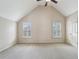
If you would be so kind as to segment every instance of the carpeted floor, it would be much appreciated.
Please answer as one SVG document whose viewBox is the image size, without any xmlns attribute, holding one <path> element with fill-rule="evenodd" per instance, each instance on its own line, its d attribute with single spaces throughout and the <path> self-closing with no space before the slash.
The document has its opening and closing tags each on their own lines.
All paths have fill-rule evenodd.
<svg viewBox="0 0 79 59">
<path fill-rule="evenodd" d="M 69 45 L 63 44 L 18 44 L 0 53 L 0 59 L 77 59 L 77 48 L 75 48 Z"/>
</svg>

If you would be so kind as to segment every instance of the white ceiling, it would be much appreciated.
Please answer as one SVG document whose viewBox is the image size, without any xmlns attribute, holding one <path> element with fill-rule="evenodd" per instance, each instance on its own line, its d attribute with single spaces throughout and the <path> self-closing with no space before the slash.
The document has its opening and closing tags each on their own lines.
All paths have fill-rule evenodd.
<svg viewBox="0 0 79 59">
<path fill-rule="evenodd" d="M 6 18 L 10 20 L 17 21 L 25 15 L 26 15 L 30 12 L 36 7 L 39 5 L 45 4 L 45 0 L 41 2 L 37 2 L 36 0 L 0 0 L 0 16 Z M 78 0 L 57 0 L 58 2 L 58 4 L 55 4 L 51 2 L 49 2 L 49 5 L 51 5 L 57 9 L 59 11 L 65 16 L 67 16 L 77 11 L 78 7 L 77 9 Z"/>
<path fill-rule="evenodd" d="M 53 3 L 52 2 L 53 7 L 54 7 L 59 11 L 65 16 L 68 16 L 77 11 L 78 8 L 77 4 L 78 6 L 78 0 L 56 0 L 59 1 L 57 5 Z"/>
</svg>

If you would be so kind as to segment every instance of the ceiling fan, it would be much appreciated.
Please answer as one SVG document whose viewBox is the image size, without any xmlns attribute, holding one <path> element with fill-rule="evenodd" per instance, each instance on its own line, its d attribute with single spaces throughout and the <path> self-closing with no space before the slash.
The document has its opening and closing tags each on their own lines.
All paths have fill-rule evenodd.
<svg viewBox="0 0 79 59">
<path fill-rule="evenodd" d="M 56 4 L 59 2 L 55 0 L 46 0 L 45 7 L 48 5 L 48 1 L 51 1 Z M 36 0 L 39 1 L 43 1 L 41 0 Z"/>
</svg>

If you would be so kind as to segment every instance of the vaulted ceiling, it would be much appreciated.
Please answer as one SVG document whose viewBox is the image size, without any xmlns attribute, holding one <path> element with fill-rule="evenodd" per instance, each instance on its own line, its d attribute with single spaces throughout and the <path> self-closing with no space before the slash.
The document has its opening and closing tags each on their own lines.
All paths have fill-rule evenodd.
<svg viewBox="0 0 79 59">
<path fill-rule="evenodd" d="M 45 0 L 41 1 L 42 2 L 38 2 L 35 0 L 0 0 L 0 17 L 3 17 L 10 20 L 17 21 L 25 15 L 26 15 L 39 5 L 44 5 L 45 4 Z M 54 7 L 65 16 L 68 16 L 77 11 L 78 8 L 77 3 L 78 5 L 78 0 L 57 0 L 58 2 L 58 4 L 55 4 L 51 2 L 48 3 L 48 5 L 50 5 Z"/>
</svg>

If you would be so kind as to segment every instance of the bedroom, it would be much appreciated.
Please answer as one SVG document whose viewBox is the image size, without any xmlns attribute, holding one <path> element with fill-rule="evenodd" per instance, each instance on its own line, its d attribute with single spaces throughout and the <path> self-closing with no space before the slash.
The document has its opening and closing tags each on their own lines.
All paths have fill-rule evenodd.
<svg viewBox="0 0 79 59">
<path fill-rule="evenodd" d="M 77 59 L 78 57 L 77 49 L 78 49 L 78 31 L 78 0 L 46 0 L 5 0 L 0 0 L 0 59 Z M 54 2 L 55 1 L 57 2 Z"/>
</svg>

